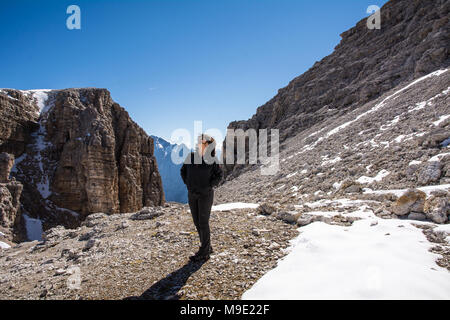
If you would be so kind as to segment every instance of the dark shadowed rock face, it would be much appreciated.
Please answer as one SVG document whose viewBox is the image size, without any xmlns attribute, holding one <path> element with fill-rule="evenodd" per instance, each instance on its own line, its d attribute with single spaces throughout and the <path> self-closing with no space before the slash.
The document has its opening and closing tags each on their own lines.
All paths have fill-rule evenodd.
<svg viewBox="0 0 450 320">
<path fill-rule="evenodd" d="M 156 206 L 165 203 L 161 180 L 153 153 L 153 140 L 131 119 L 126 111 L 111 99 L 110 93 L 104 89 L 79 89 L 22 91 L 3 89 L 0 93 L 0 113 L 8 115 L 8 121 L 13 130 L 6 125 L 0 128 L 0 148 L 11 152 L 17 157 L 11 174 L 24 184 L 21 202 L 25 212 L 31 216 L 41 218 L 44 222 L 44 227 L 59 224 L 76 227 L 87 215 L 97 212 L 109 213 L 134 212 L 145 206 Z"/>
<path fill-rule="evenodd" d="M 5 239 L 8 241 L 21 240 L 21 231 L 23 231 L 21 223 L 20 206 L 20 199 L 23 188 L 22 184 L 19 182 L 9 178 L 11 169 L 14 163 L 14 156 L 4 152 L 0 154 L 0 233 L 1 239 Z"/>
<path fill-rule="evenodd" d="M 305 73 L 291 81 L 287 87 L 280 89 L 277 95 L 265 104 L 259 107 L 251 119 L 231 122 L 228 129 L 252 129 L 275 128 L 280 129 L 280 141 L 307 129 L 315 124 L 330 118 L 345 114 L 363 105 L 402 83 L 407 82 L 436 70 L 450 65 L 449 50 L 449 16 L 450 2 L 445 0 L 391 0 L 381 8 L 381 30 L 368 30 L 365 19 L 358 22 L 356 26 L 341 34 L 342 39 L 332 54 L 317 62 Z M 226 174 L 238 175 L 242 165 L 227 165 Z M 224 141 L 224 154 L 226 149 Z"/>
</svg>

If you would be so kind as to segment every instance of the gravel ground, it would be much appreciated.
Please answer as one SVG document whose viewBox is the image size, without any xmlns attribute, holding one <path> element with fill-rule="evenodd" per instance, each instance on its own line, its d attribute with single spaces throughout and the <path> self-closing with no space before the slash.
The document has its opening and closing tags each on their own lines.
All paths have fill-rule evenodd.
<svg viewBox="0 0 450 320">
<path fill-rule="evenodd" d="M 206 263 L 190 263 L 188 257 L 198 249 L 199 241 L 187 205 L 168 203 L 163 207 L 149 208 L 137 214 L 106 215 L 98 214 L 91 215 L 79 229 L 69 230 L 59 227 L 49 230 L 44 242 L 28 242 L 0 252 L 0 299 L 237 299 L 266 272 L 276 266 L 276 261 L 286 253 L 282 250 L 288 246 L 288 240 L 299 234 L 295 226 L 269 216 L 257 215 L 256 209 L 240 209 L 212 212 L 210 224 L 214 252 Z M 143 220 L 132 220 L 138 216 Z"/>
</svg>

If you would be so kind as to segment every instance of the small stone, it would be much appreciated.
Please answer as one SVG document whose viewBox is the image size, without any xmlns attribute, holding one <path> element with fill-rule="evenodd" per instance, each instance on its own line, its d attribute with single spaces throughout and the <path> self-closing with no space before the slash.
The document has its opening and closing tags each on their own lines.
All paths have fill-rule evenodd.
<svg viewBox="0 0 450 320">
<path fill-rule="evenodd" d="M 273 214 L 276 210 L 276 208 L 272 205 L 268 203 L 263 203 L 259 205 L 257 209 L 258 214 L 265 215 L 269 215 Z"/>
<path fill-rule="evenodd" d="M 297 225 L 300 226 L 305 226 L 313 222 L 313 217 L 309 215 L 301 215 L 297 220 Z"/>
<path fill-rule="evenodd" d="M 45 289 L 43 290 L 42 290 L 39 297 L 42 298 L 44 298 L 46 295 L 47 297 L 48 291 L 49 290 Z"/>
<path fill-rule="evenodd" d="M 57 276 L 62 275 L 66 273 L 66 270 L 62 269 L 57 269 L 55 272 L 55 276 Z"/>
<path fill-rule="evenodd" d="M 277 214 L 276 218 L 281 220 L 287 223 L 295 223 L 300 215 L 300 214 L 294 211 L 282 211 Z"/>
<path fill-rule="evenodd" d="M 98 242 L 98 240 L 94 239 L 90 239 L 86 244 L 83 250 L 85 251 L 90 249 L 95 246 Z"/>
<path fill-rule="evenodd" d="M 426 218 L 425 214 L 417 212 L 411 212 L 408 216 L 407 218 L 413 220 L 423 221 L 427 219 Z"/>
<path fill-rule="evenodd" d="M 122 230 L 128 228 L 130 225 L 128 221 L 122 221 L 117 228 L 117 230 Z"/>
<path fill-rule="evenodd" d="M 278 242 L 273 242 L 273 244 L 272 242 L 268 248 L 269 249 L 273 250 L 274 249 L 278 249 L 280 248 L 280 244 L 276 243 Z"/>
</svg>

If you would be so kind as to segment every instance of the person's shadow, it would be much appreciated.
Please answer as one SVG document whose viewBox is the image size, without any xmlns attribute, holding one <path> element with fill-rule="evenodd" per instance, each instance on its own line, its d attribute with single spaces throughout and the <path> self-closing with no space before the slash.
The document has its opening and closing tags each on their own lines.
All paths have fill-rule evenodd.
<svg viewBox="0 0 450 320">
<path fill-rule="evenodd" d="M 139 296 L 132 296 L 124 298 L 124 300 L 177 300 L 181 297 L 177 293 L 183 286 L 191 275 L 201 268 L 205 261 L 195 262 L 190 261 L 182 267 L 175 271 L 169 274 L 164 278 L 160 280 L 155 283 L 148 289 Z"/>
</svg>

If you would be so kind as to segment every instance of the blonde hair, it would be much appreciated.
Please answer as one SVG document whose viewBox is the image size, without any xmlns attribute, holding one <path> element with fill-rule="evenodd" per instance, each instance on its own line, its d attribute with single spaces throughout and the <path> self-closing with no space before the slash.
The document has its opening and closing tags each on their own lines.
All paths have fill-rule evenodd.
<svg viewBox="0 0 450 320">
<path fill-rule="evenodd" d="M 201 140 L 206 140 L 208 144 L 206 151 L 207 150 L 211 150 L 211 156 L 214 157 L 215 157 L 215 153 L 216 143 L 215 139 L 211 136 L 207 134 L 203 133 L 198 136 L 196 145 L 195 146 L 195 151 L 198 152 L 198 145 L 203 141 Z"/>
</svg>

